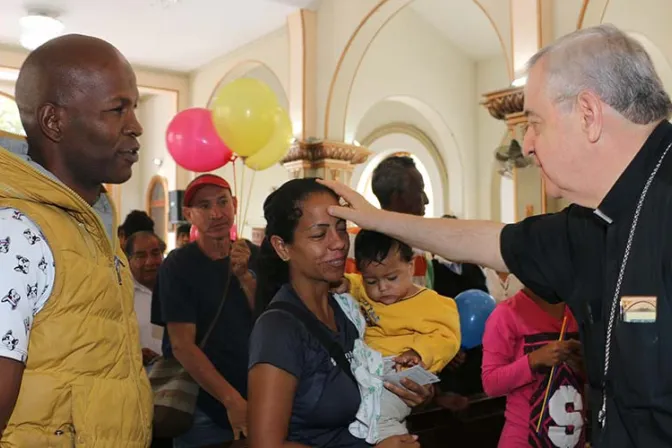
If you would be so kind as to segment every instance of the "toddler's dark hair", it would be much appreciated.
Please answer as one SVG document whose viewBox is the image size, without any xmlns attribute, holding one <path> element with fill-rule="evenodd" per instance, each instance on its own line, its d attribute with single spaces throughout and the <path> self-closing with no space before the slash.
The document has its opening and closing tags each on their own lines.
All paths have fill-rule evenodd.
<svg viewBox="0 0 672 448">
<path fill-rule="evenodd" d="M 355 239 L 355 257 L 357 269 L 361 271 L 362 268 L 373 262 L 380 263 L 393 251 L 398 252 L 401 259 L 406 262 L 411 262 L 413 258 L 413 251 L 410 246 L 398 240 L 381 233 L 367 230 L 361 230 L 357 235 Z"/>
</svg>

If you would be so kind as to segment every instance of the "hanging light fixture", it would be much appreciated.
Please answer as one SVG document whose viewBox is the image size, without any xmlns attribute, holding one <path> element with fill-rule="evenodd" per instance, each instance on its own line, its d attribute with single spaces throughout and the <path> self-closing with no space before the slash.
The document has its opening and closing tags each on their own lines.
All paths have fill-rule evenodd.
<svg viewBox="0 0 672 448">
<path fill-rule="evenodd" d="M 155 0 L 154 4 L 160 6 L 164 8 L 168 8 L 182 1 L 183 0 Z"/>
<path fill-rule="evenodd" d="M 30 11 L 28 14 L 20 19 L 21 34 L 20 37 L 20 44 L 25 48 L 31 51 L 48 41 L 63 34 L 64 27 L 63 23 L 55 17 L 47 13 Z"/>
</svg>

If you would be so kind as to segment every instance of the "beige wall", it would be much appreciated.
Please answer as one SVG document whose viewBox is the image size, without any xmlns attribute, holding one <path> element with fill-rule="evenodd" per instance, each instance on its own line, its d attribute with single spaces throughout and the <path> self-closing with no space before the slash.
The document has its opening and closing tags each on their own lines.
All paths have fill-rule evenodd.
<svg viewBox="0 0 672 448">
<path fill-rule="evenodd" d="M 191 107 L 206 107 L 210 99 L 222 81 L 229 81 L 241 76 L 249 76 L 262 80 L 271 86 L 279 98 L 282 105 L 288 107 L 287 99 L 289 88 L 289 45 L 287 28 L 282 28 L 259 39 L 225 56 L 218 58 L 190 75 Z M 236 181 L 243 216 L 247 207 L 246 226 L 238 226 L 245 237 L 250 239 L 252 227 L 265 225 L 262 208 L 263 200 L 274 189 L 289 179 L 288 172 L 281 166 L 272 167 L 257 175 L 238 162 L 235 166 L 236 171 L 234 176 L 234 164 L 230 164 L 214 172 L 224 177 L 232 184 Z"/>
<path fill-rule="evenodd" d="M 461 216 L 498 219 L 515 211 L 522 217 L 527 203 L 532 203 L 537 213 L 541 211 L 538 176 L 533 169 L 517 174 L 517 198 L 502 200 L 493 152 L 503 141 L 506 130 L 503 122 L 493 119 L 480 104 L 483 93 L 508 87 L 512 30 L 506 2 L 498 0 L 480 0 L 480 4 L 486 9 L 507 52 L 481 60 L 470 58 L 408 8 L 398 12 L 389 5 L 403 5 L 410 0 L 387 0 L 379 6 L 379 0 L 323 0 L 317 11 L 317 54 L 315 99 L 318 131 L 316 137 L 338 136 L 347 142 L 368 139 L 375 156 L 394 150 L 411 149 L 426 163 L 434 194 L 435 213 L 452 212 Z M 158 174 L 166 177 L 170 189 L 183 188 L 194 175 L 176 168 L 166 151 L 163 137 L 167 123 L 178 110 L 193 106 L 204 107 L 219 85 L 240 76 L 253 76 L 265 81 L 275 90 L 285 107 L 290 97 L 290 37 L 287 27 L 283 27 L 231 53 L 222 56 L 189 74 L 166 73 L 140 67 L 136 68 L 139 84 L 145 86 L 139 112 L 145 128 L 141 160 L 130 182 L 123 186 L 122 212 L 144 207 L 146 188 L 152 176 Z M 595 24 L 603 19 L 631 32 L 650 52 L 668 90 L 672 89 L 672 41 L 666 19 L 672 12 L 672 2 L 665 0 L 591 0 L 584 12 L 584 26 Z M 283 167 L 276 166 L 256 176 L 250 192 L 252 172 L 243 172 L 239 164 L 235 174 L 244 207 L 248 207 L 246 236 L 250 237 L 250 227 L 264 225 L 261 204 L 270 191 L 289 178 Z M 584 3 L 580 0 L 553 2 L 552 32 L 558 37 L 575 29 Z M 18 68 L 26 52 L 0 47 L 0 66 Z M 364 164 L 355 170 L 352 182 L 355 187 L 373 166 Z M 234 171 L 229 165 L 217 172 L 233 182 Z M 0 83 L 0 91 L 12 91 L 11 83 Z M 354 53 L 366 53 L 362 60 L 347 58 Z M 477 8 L 471 0 L 460 0 L 468 7 Z M 565 203 L 551 202 L 550 207 L 561 207 Z M 338 78 L 335 74 L 349 71 L 349 75 Z M 162 166 L 154 165 L 154 159 L 162 160 Z"/>
</svg>

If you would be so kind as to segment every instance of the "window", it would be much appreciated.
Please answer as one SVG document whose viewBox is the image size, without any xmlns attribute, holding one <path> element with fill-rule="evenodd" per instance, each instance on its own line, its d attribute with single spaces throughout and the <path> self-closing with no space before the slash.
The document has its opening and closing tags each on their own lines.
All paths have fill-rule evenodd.
<svg viewBox="0 0 672 448">
<path fill-rule="evenodd" d="M 11 133 L 21 135 L 25 135 L 25 133 L 21 122 L 17 105 L 12 97 L 0 91 L 0 130 Z"/>
</svg>

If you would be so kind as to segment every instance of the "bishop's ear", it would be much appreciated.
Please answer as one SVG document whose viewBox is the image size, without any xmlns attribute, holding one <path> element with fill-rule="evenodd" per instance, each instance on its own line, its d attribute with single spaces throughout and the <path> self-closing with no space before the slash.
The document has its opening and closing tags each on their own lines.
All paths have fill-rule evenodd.
<svg viewBox="0 0 672 448">
<path fill-rule="evenodd" d="M 588 91 L 581 91 L 577 97 L 576 107 L 581 119 L 581 127 L 590 142 L 593 143 L 597 142 L 601 136 L 603 123 L 603 105 L 599 98 L 592 92 Z"/>
</svg>

